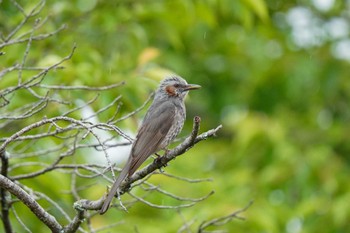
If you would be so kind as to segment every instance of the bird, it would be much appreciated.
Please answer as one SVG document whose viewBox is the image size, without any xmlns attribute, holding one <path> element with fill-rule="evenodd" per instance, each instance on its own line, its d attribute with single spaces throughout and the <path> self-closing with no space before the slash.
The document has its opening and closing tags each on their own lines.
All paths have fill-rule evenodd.
<svg viewBox="0 0 350 233">
<path fill-rule="evenodd" d="M 187 94 L 190 90 L 195 90 L 201 88 L 201 85 L 192 84 L 188 84 L 185 79 L 177 75 L 171 75 L 162 80 L 158 88 L 155 92 L 153 101 L 145 115 L 143 120 L 139 128 L 135 139 L 133 143 L 129 157 L 118 177 L 115 181 L 104 202 L 99 212 L 103 214 L 107 211 L 113 198 L 117 193 L 120 185 L 126 178 L 131 176 L 149 156 L 161 150 L 167 150 L 167 146 L 175 139 L 182 129 L 186 116 L 186 111 L 184 101 Z"/>
</svg>

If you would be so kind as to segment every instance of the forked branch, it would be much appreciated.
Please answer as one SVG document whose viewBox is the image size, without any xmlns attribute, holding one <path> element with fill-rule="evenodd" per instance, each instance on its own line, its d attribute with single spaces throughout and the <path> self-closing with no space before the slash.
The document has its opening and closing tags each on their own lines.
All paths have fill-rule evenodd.
<svg viewBox="0 0 350 233">
<path fill-rule="evenodd" d="M 222 125 L 198 135 L 201 119 L 197 115 L 194 119 L 193 129 L 190 135 L 183 142 L 173 149 L 166 152 L 161 158 L 155 159 L 152 163 L 140 170 L 135 173 L 129 178 L 124 181 L 123 182 L 120 187 L 120 195 L 128 191 L 132 183 L 134 183 L 139 180 L 140 180 L 148 175 L 152 174 L 155 170 L 160 169 L 168 164 L 172 160 L 173 160 L 178 156 L 182 155 L 197 143 L 201 141 L 205 140 L 216 135 L 216 134 L 222 127 Z M 92 210 L 99 210 L 101 207 L 105 198 L 105 195 L 101 199 L 94 201 L 82 199 L 75 203 L 75 207 L 79 209 Z"/>
</svg>

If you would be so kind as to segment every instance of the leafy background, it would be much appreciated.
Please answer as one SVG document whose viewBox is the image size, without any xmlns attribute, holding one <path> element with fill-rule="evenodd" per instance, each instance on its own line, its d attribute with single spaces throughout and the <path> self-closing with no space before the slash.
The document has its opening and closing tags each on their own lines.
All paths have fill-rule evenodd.
<svg viewBox="0 0 350 233">
<path fill-rule="evenodd" d="M 125 80 L 127 85 L 102 98 L 96 109 L 109 103 L 112 99 L 121 94 L 123 102 L 122 111 L 126 113 L 132 111 L 141 105 L 163 77 L 170 72 L 174 72 L 186 78 L 188 82 L 200 84 L 203 88 L 199 91 L 191 93 L 187 101 L 188 119 L 182 135 L 188 134 L 191 129 L 191 118 L 198 114 L 202 119 L 202 131 L 224 124 L 218 137 L 200 144 L 166 168 L 170 173 L 193 178 L 213 178 L 212 182 L 190 184 L 155 175 L 151 181 L 161 184 L 163 188 L 185 196 L 199 197 L 215 189 L 215 195 L 193 207 L 179 211 L 154 209 L 143 204 L 136 204 L 126 212 L 113 210 L 94 219 L 93 226 L 99 227 L 119 221 L 124 221 L 114 229 L 121 232 L 175 232 L 185 222 L 195 220 L 192 227 L 198 226 L 202 221 L 228 214 L 245 206 L 251 199 L 255 202 L 243 215 L 246 221 L 236 220 L 220 228 L 233 232 L 350 232 L 350 226 L 350 159 L 349 57 L 341 53 L 349 42 L 349 1 L 334 0 L 328 9 L 321 8 L 316 0 L 283 1 L 279 0 L 215 0 L 193 1 L 182 0 L 170 1 L 100 1 L 94 0 L 56 1 L 48 0 L 40 17 L 49 17 L 47 25 L 43 30 L 52 31 L 64 24 L 68 27 L 56 36 L 43 42 L 33 42 L 28 61 L 43 66 L 52 63 L 67 55 L 75 42 L 78 48 L 72 59 L 65 64 L 65 69 L 49 74 L 48 84 L 85 85 L 104 85 Z M 10 1 L 2 1 L 0 7 L 0 29 L 6 35 L 21 19 L 21 15 Z M 1 69 L 12 64 L 20 59 L 25 50 L 24 45 L 9 48 L 5 58 L 1 57 Z M 97 183 L 85 196 L 99 198 L 105 190 L 105 185 Z M 47 189 L 56 184 L 49 181 L 55 177 L 48 177 L 27 186 L 42 186 Z M 72 200 L 68 194 L 55 193 L 69 209 Z M 134 132 L 137 128 L 137 121 L 130 120 L 122 124 Z M 158 203 L 177 204 L 153 195 L 149 200 Z M 20 1 L 25 10 L 30 10 L 37 2 Z M 335 21 L 343 23 L 340 31 L 334 33 Z M 63 175 L 59 185 L 68 186 Z M 32 229 L 42 227 L 33 220 Z M 141 119 L 144 111 L 136 115 Z M 51 114 L 57 114 L 58 109 Z"/>
</svg>

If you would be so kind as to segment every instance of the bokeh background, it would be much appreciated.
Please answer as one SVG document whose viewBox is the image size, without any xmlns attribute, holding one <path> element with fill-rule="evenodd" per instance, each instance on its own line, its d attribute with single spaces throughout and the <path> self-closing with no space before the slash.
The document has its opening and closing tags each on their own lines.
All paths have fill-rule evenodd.
<svg viewBox="0 0 350 233">
<path fill-rule="evenodd" d="M 108 104 L 112 99 L 121 94 L 123 103 L 121 111 L 126 113 L 139 108 L 166 73 L 178 73 L 190 83 L 201 84 L 202 90 L 191 93 L 187 100 L 188 120 L 181 136 L 187 135 L 191 130 L 193 116 L 198 115 L 202 118 L 201 130 L 205 131 L 222 124 L 223 128 L 216 138 L 200 143 L 185 155 L 175 160 L 166 170 L 172 174 L 192 178 L 213 178 L 212 182 L 194 184 L 175 182 L 168 178 L 153 179 L 165 189 L 192 197 L 199 197 L 215 189 L 215 194 L 208 199 L 192 207 L 180 211 L 155 209 L 140 203 L 136 204 L 127 212 L 112 210 L 104 216 L 95 218 L 93 225 L 99 227 L 119 221 L 124 221 L 113 229 L 117 232 L 175 232 L 186 222 L 194 221 L 193 229 L 203 221 L 228 214 L 245 206 L 253 199 L 254 203 L 243 215 L 246 221 L 236 220 L 216 229 L 224 229 L 229 232 L 286 233 L 313 232 L 323 233 L 334 232 L 341 233 L 350 232 L 350 110 L 349 106 L 350 94 L 350 40 L 349 35 L 350 1 L 340 0 L 216 0 L 134 1 L 130 0 L 108 1 L 89 0 L 57 1 L 47 0 L 40 17 L 49 19 L 43 30 L 52 31 L 66 23 L 66 29 L 48 40 L 33 44 L 29 55 L 33 64 L 44 66 L 60 59 L 68 54 L 75 42 L 77 49 L 72 59 L 64 64 L 67 68 L 53 73 L 47 84 L 84 85 L 105 85 L 125 80 L 126 85 L 107 95 L 97 104 L 96 109 Z M 0 1 L 0 29 L 6 33 L 23 18 L 10 1 Z M 25 46 L 19 46 L 2 61 L 1 68 L 20 60 L 25 50 Z M 100 197 L 105 189 L 105 184 L 97 183 L 93 193 L 87 193 L 86 197 Z M 133 132 L 137 129 L 137 121 L 130 120 L 119 125 Z M 19 1 L 26 10 L 31 9 L 36 2 Z M 155 197 L 149 197 L 152 202 L 163 203 Z M 144 110 L 136 115 L 137 119 L 142 119 Z"/>
</svg>

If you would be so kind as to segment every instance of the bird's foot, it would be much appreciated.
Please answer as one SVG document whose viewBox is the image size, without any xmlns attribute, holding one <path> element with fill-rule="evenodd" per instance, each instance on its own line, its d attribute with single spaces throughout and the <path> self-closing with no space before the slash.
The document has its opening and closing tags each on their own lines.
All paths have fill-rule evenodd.
<svg viewBox="0 0 350 233">
<path fill-rule="evenodd" d="M 168 165 L 166 163 L 162 162 L 162 156 L 160 156 L 158 155 L 154 160 L 155 163 L 160 164 L 161 164 L 162 167 L 160 167 L 159 170 L 162 174 L 164 172 L 162 168 L 163 167 L 165 167 Z"/>
</svg>

